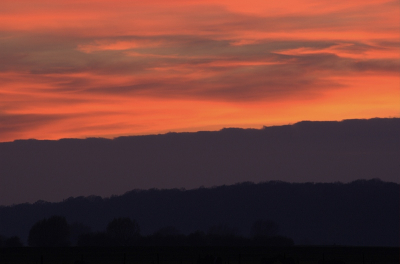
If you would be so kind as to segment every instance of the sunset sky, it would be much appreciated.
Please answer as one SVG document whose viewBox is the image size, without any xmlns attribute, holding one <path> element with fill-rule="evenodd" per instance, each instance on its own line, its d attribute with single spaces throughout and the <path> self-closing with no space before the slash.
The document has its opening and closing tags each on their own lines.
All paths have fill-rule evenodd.
<svg viewBox="0 0 400 264">
<path fill-rule="evenodd" d="M 305 0 L 301 1 L 229 0 L 148 0 L 144 1 L 78 0 L 0 0 L 0 142 L 31 138 L 47 139 L 100 137 L 165 133 L 171 131 L 217 130 L 226 127 L 254 127 L 287 124 L 303 120 L 338 120 L 354 118 L 400 117 L 400 2 L 396 0 Z"/>
</svg>

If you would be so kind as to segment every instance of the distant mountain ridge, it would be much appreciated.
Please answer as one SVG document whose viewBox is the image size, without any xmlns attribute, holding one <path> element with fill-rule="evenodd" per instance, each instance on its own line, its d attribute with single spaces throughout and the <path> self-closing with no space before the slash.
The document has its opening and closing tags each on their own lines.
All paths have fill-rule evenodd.
<svg viewBox="0 0 400 264">
<path fill-rule="evenodd" d="M 210 227 L 222 224 L 238 231 L 239 235 L 248 236 L 251 227 L 254 222 L 261 219 L 274 221 L 279 224 L 279 234 L 293 239 L 295 244 L 365 246 L 399 246 L 400 213 L 399 208 L 400 184 L 371 180 L 360 180 L 349 183 L 291 183 L 276 181 L 256 184 L 248 182 L 227 186 L 186 190 L 178 189 L 152 190 L 133 190 L 122 195 L 105 198 L 95 196 L 70 198 L 58 203 L 39 201 L 33 204 L 23 204 L 5 207 L 0 207 L 0 235 L 11 237 L 18 234 L 25 242 L 29 231 L 35 222 L 54 215 L 65 216 L 69 223 L 80 223 L 90 226 L 93 231 L 104 231 L 108 223 L 115 217 L 128 217 L 137 221 L 143 235 L 150 235 L 161 228 L 171 226 L 186 234 L 199 230 L 207 232 Z"/>
<path fill-rule="evenodd" d="M 204 186 L 208 187 L 247 181 L 258 182 L 277 180 L 292 182 L 348 182 L 359 179 L 379 178 L 385 181 L 400 183 L 400 118 L 376 118 L 367 120 L 346 120 L 339 122 L 324 121 L 320 122 L 303 121 L 292 125 L 269 127 L 261 129 L 245 129 L 229 128 L 214 132 L 172 133 L 157 135 L 122 137 L 111 139 L 92 138 L 84 139 L 63 139 L 55 141 L 43 140 L 19 140 L 12 142 L 0 143 L 0 204 L 7 205 L 41 200 L 52 201 L 61 201 L 68 197 L 95 195 L 106 197 L 123 193 L 133 189 L 168 188 L 184 188 L 189 189 Z"/>
</svg>

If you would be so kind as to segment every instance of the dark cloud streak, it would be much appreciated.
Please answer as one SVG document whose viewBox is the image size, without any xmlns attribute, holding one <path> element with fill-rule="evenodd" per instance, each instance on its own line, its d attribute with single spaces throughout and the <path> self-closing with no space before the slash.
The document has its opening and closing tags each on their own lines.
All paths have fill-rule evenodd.
<svg viewBox="0 0 400 264">
<path fill-rule="evenodd" d="M 0 134 L 4 135 L 8 134 L 17 133 L 24 130 L 29 129 L 33 129 L 47 124 L 58 120 L 66 118 L 65 116 L 61 115 L 48 115 L 42 114 L 44 115 L 34 114 L 0 114 Z"/>
</svg>

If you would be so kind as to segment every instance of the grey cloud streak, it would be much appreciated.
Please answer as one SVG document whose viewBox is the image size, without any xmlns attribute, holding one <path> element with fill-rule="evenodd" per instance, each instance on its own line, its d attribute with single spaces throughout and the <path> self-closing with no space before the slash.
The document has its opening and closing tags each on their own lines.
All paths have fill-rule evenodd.
<svg viewBox="0 0 400 264">
<path fill-rule="evenodd" d="M 159 38 L 153 37 L 148 41 L 158 41 L 166 43 L 165 46 L 113 51 L 106 50 L 93 52 L 88 54 L 75 50 L 71 50 L 71 45 L 62 44 L 60 54 L 53 50 L 55 56 L 49 59 L 43 50 L 36 52 L 37 47 L 23 56 L 17 46 L 15 53 L 2 58 L 6 63 L 2 70 L 26 69 L 41 79 L 40 75 L 47 75 L 41 80 L 52 82 L 55 88 L 54 92 L 98 93 L 107 94 L 146 95 L 158 97 L 182 97 L 229 101 L 282 98 L 312 89 L 321 89 L 340 86 L 323 78 L 332 75 L 347 75 L 348 73 L 369 71 L 396 74 L 399 69 L 399 62 L 395 59 L 357 59 L 341 57 L 324 51 L 318 54 L 318 50 L 335 46 L 338 42 L 316 41 L 272 41 L 241 46 L 234 46 L 228 41 L 219 41 L 206 38 L 184 36 L 160 36 Z M 111 86 L 92 83 L 90 79 L 80 76 L 68 76 L 68 74 L 86 72 L 101 76 L 124 75 L 140 79 L 133 84 Z M 288 55 L 279 54 L 283 49 L 310 48 L 316 51 L 312 54 Z M 348 49 L 355 49 L 361 52 L 377 48 L 361 43 L 353 43 Z M 163 69 L 174 76 L 169 77 L 155 70 L 156 68 Z M 199 78 L 190 78 L 189 74 L 199 74 Z M 137 56 L 126 54 L 133 50 Z M 122 40 L 134 40 L 139 38 L 126 38 Z M 272 65 L 256 65 L 264 62 Z M 69 45 L 69 50 L 62 48 Z"/>
<path fill-rule="evenodd" d="M 35 114 L 10 114 L 0 113 L 0 134 L 4 137 L 8 134 L 12 134 L 18 132 L 28 129 L 33 129 L 61 119 L 65 119 L 66 117 L 62 115 Z"/>
<path fill-rule="evenodd" d="M 183 74 L 175 78 L 168 78 L 154 74 L 144 78 L 137 83 L 131 85 L 111 87 L 94 87 L 86 89 L 85 92 L 113 94 L 145 94 L 157 97 L 198 97 L 211 100 L 239 100 L 272 99 L 280 98 L 316 89 L 322 89 L 340 87 L 339 83 L 328 81 L 326 77 L 334 75 L 346 75 L 356 72 L 371 72 L 391 74 L 397 74 L 400 65 L 395 59 L 377 59 L 363 60 L 348 58 L 343 58 L 331 53 L 321 53 L 301 55 L 286 55 L 267 53 L 257 57 L 253 54 L 241 56 L 235 52 L 222 58 L 210 59 L 193 58 L 159 59 L 148 63 L 148 66 L 154 67 L 161 65 L 172 68 L 176 67 L 201 73 L 213 72 L 213 76 L 206 76 L 195 79 L 189 79 Z M 258 61 L 276 63 L 269 65 L 256 65 Z M 239 65 L 245 62 L 256 64 L 253 65 Z M 219 62 L 219 66 L 213 66 L 212 62 Z M 237 63 L 240 64 L 232 67 L 229 63 Z M 142 70 L 151 72 L 151 67 Z"/>
<path fill-rule="evenodd" d="M 368 72 L 393 75 L 398 73 L 400 64 L 397 58 L 355 59 L 344 55 L 340 56 L 329 48 L 353 54 L 362 54 L 369 51 L 394 49 L 398 43 L 388 41 L 376 40 L 376 45 L 362 41 L 320 40 L 300 40 L 295 35 L 291 41 L 274 38 L 254 40 L 253 43 L 237 46 L 238 39 L 226 33 L 238 30 L 263 33 L 302 29 L 327 31 L 334 28 L 363 27 L 371 18 L 368 12 L 364 15 L 360 10 L 343 10 L 314 15 L 306 14 L 297 14 L 267 17 L 234 13 L 220 7 L 201 6 L 199 12 L 176 12 L 175 16 L 191 23 L 194 30 L 205 33 L 201 35 L 177 34 L 103 36 L 96 37 L 66 36 L 59 34 L 10 34 L 0 40 L 0 72 L 27 72 L 38 82 L 51 85 L 54 93 L 95 94 L 102 94 L 132 96 L 139 95 L 173 98 L 197 98 L 222 101 L 273 100 L 302 94 L 307 97 L 318 93 L 319 89 L 334 89 L 342 85 L 327 79 L 332 76 L 345 76 L 353 73 Z M 96 82 L 81 73 L 115 80 L 121 76 L 133 79 L 120 83 L 108 83 Z M 142 44 L 115 50 L 108 50 L 100 46 L 120 42 L 137 42 Z M 313 54 L 304 54 L 286 55 L 281 52 L 301 48 L 311 49 Z M 362 7 L 369 10 L 382 7 L 393 4 L 393 2 Z"/>
</svg>

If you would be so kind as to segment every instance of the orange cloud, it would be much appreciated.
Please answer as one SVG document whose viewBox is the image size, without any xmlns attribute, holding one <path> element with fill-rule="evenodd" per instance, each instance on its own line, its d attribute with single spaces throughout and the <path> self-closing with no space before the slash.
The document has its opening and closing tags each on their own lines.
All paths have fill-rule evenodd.
<svg viewBox="0 0 400 264">
<path fill-rule="evenodd" d="M 362 1 L 289 1 L 269 1 L 253 0 L 245 2 L 236 0 L 172 1 L 94 1 L 5 0 L 0 3 L 0 142 L 23 138 L 57 139 L 61 137 L 116 136 L 120 135 L 158 133 L 170 131 L 193 131 L 201 129 L 219 129 L 226 126 L 259 127 L 264 125 L 292 123 L 305 119 L 318 120 L 399 116 L 400 22 L 400 7 L 397 1 L 366 0 Z"/>
</svg>

